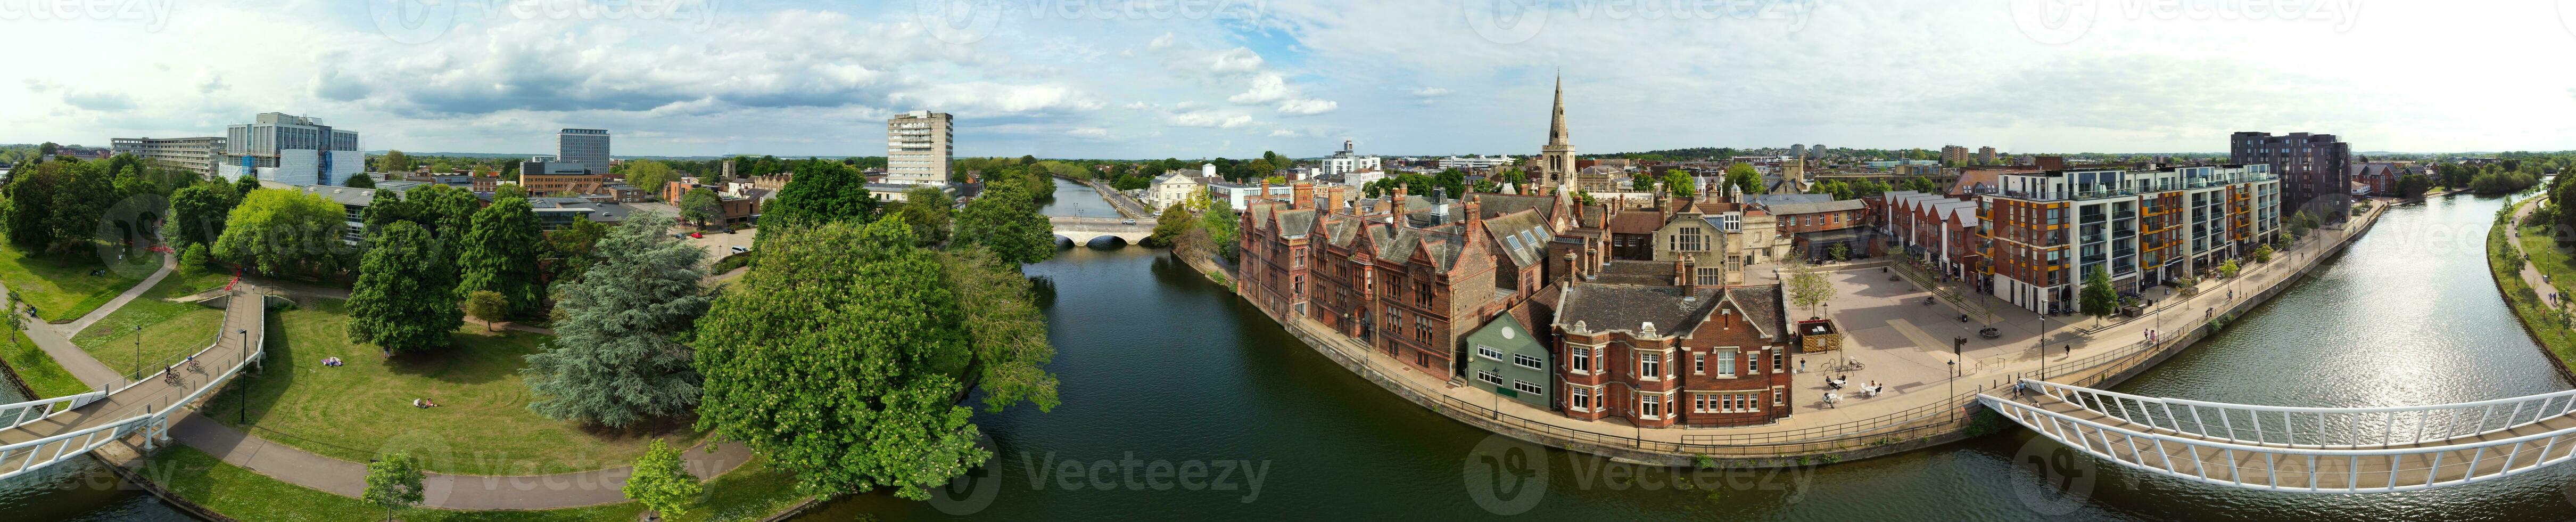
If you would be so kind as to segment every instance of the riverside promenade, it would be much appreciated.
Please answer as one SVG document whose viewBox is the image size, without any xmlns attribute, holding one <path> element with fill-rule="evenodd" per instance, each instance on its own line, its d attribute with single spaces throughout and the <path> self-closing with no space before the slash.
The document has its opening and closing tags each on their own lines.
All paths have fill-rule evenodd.
<svg viewBox="0 0 2576 522">
<path fill-rule="evenodd" d="M 1980 324 L 2031 330 L 1951 358 L 1949 344 L 1900 317 L 1881 327 L 1848 322 L 1845 352 L 1854 360 L 1869 360 L 1869 370 L 1852 372 L 1854 379 L 1873 379 L 1891 384 L 1892 393 L 1830 405 L 1818 400 L 1826 373 L 1812 368 L 1793 377 L 1793 415 L 1776 423 L 1736 427 L 1642 429 L 1621 421 L 1580 421 L 1411 370 L 1310 319 L 1264 310 L 1311 348 L 1391 392 L 1461 422 L 1530 442 L 1627 461 L 1686 467 L 1702 456 L 1734 462 L 1729 466 L 1782 466 L 1882 456 L 1959 440 L 2002 425 L 1976 426 L 1976 394 L 2026 378 L 2091 387 L 2108 387 L 2183 350 L 2210 333 L 2211 319 L 2241 315 L 2286 289 L 2371 229 L 2387 206 L 2374 201 L 2345 223 L 2317 229 L 2266 263 L 2251 263 L 2234 278 L 2202 280 L 2194 291 L 2159 299 L 2148 314 L 2119 320 L 2016 318 L 2010 310 L 1997 310 Z M 1887 275 L 1873 270 L 1836 271 L 1837 287 Z M 1911 292 L 1862 297 L 1898 302 L 1918 301 L 1931 293 L 1917 287 Z M 1835 305 L 1837 321 L 1869 313 Z M 1951 317 L 1966 312 L 1945 300 L 1936 313 Z M 1959 375 L 1948 377 L 1949 362 L 1958 362 Z"/>
</svg>

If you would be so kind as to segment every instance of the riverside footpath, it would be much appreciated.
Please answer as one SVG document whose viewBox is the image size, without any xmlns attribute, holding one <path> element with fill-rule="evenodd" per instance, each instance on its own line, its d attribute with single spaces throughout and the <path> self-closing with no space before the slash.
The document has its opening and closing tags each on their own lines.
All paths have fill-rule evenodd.
<svg viewBox="0 0 2576 522">
<path fill-rule="evenodd" d="M 2371 229 L 2388 206 L 2384 202 L 2373 202 L 2346 221 L 2315 230 L 2267 262 L 2250 264 L 2234 278 L 2199 280 L 2197 287 L 2158 301 L 2150 311 L 2138 317 L 2097 323 L 2087 320 L 2053 333 L 2041 326 L 2016 342 L 1962 353 L 1956 376 L 1945 375 L 1948 365 L 1933 368 L 1931 379 L 1880 397 L 1827 405 L 1820 402 L 1822 372 L 1796 375 L 1792 416 L 1772 424 L 1732 427 L 1643 429 L 1618 420 L 1581 421 L 1413 371 L 1310 319 L 1262 310 L 1316 352 L 1396 395 L 1470 426 L 1534 443 L 1631 462 L 1670 466 L 1690 466 L 1703 457 L 1725 462 L 1724 467 L 1779 467 L 1877 457 L 1943 444 L 2003 429 L 2000 419 L 1981 414 L 1975 395 L 2027 378 L 2094 388 L 2110 387 L 2186 349 L 2231 318 L 2252 310 L 2295 284 Z M 1922 351 L 1916 344 L 1873 343 L 1864 335 L 1844 347 L 1857 360 L 1880 354 Z M 1914 300 L 1931 294 L 1920 289 L 1891 299 Z M 1845 271 L 1837 279 L 1856 279 L 1880 274 Z M 2016 321 L 2000 311 L 1999 324 Z M 1919 331 L 1903 337 L 1925 337 Z"/>
</svg>

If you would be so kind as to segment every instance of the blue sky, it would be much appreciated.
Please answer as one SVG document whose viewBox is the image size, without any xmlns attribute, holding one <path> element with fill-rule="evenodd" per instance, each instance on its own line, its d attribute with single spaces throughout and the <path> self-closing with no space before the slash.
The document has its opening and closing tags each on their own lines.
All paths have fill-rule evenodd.
<svg viewBox="0 0 2576 522">
<path fill-rule="evenodd" d="M 66 49 L 51 66 L 0 68 L 0 126 L 0 142 L 105 143 L 108 137 L 209 135 L 262 111 L 313 115 L 361 133 L 364 148 L 420 151 L 544 153 L 557 127 L 610 128 L 619 155 L 879 155 L 884 117 L 921 108 L 959 117 L 959 154 L 1110 158 L 1320 156 L 1349 140 L 1382 154 L 1532 153 L 1543 142 L 1551 76 L 1564 73 L 1574 142 L 1582 152 L 1815 143 L 1853 147 L 1995 146 L 2010 152 L 2218 151 L 2231 130 L 2335 132 L 2365 151 L 2576 149 L 2576 71 L 2543 57 L 2576 56 L 2576 1 L 2409 3 L 2330 0 L 2279 6 L 2205 0 L 1967 0 L 1956 2 L 1793 0 L 1473 0 L 1457 1 L 1103 0 L 896 0 L 877 2 L 702 0 L 74 0 L 69 10 L 0 0 L 0 43 L 19 49 Z"/>
</svg>

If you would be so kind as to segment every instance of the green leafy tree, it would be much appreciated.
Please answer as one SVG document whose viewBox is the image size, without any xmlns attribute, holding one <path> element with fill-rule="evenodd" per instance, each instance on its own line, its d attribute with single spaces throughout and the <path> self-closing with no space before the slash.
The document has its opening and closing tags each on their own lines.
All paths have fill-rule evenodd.
<svg viewBox="0 0 2576 522">
<path fill-rule="evenodd" d="M 2230 259 L 2223 262 L 2218 268 L 2219 275 L 2223 278 L 2231 278 L 2236 276 L 2241 268 L 2235 259 Z"/>
<path fill-rule="evenodd" d="M 261 185 L 255 175 L 249 174 L 244 174 L 236 179 L 234 183 L 236 190 L 236 194 L 245 197 L 249 194 L 260 189 Z"/>
<path fill-rule="evenodd" d="M 697 187 L 685 192 L 679 206 L 683 218 L 690 220 L 695 227 L 704 228 L 709 221 L 721 220 L 723 216 L 720 199 L 713 190 L 703 187 Z"/>
<path fill-rule="evenodd" d="M 368 463 L 361 500 L 386 509 L 386 521 L 392 521 L 396 511 L 419 504 L 424 501 L 424 484 L 425 476 L 416 458 L 407 453 L 396 453 Z"/>
<path fill-rule="evenodd" d="M 2117 290 L 2113 287 L 2107 272 L 2097 265 L 2092 272 L 2087 275 L 2079 296 L 2079 312 L 2097 319 L 2097 326 L 2102 319 L 2117 313 L 2120 303 L 2120 297 Z"/>
<path fill-rule="evenodd" d="M 696 477 L 686 471 L 680 460 L 680 450 L 671 447 L 658 438 L 648 446 L 648 451 L 636 460 L 622 490 L 625 497 L 666 518 L 685 515 L 703 493 L 703 486 Z"/>
<path fill-rule="evenodd" d="M 866 224 L 843 222 L 811 228 L 767 229 L 763 235 L 774 235 L 751 270 L 715 303 L 698 325 L 695 346 L 705 385 L 697 426 L 723 439 L 742 441 L 797 478 L 797 491 L 808 496 L 860 492 L 891 485 L 902 499 L 927 499 L 927 491 L 991 457 L 979 448 L 971 411 L 949 401 L 963 386 L 954 376 L 966 371 L 971 358 L 955 295 L 941 282 L 942 266 L 935 254 L 915 247 L 909 225 L 896 218 Z"/>
<path fill-rule="evenodd" d="M 1728 166 L 1724 178 L 1727 184 L 1732 186 L 1738 196 L 1761 194 L 1765 192 L 1762 186 L 1762 180 L 1759 174 L 1752 165 L 1745 163 L 1735 163 Z"/>
<path fill-rule="evenodd" d="M 1677 198 L 1685 198 L 1694 196 L 1697 192 L 1696 179 L 1689 174 L 1679 170 L 1667 170 L 1663 176 L 1663 185 L 1669 196 Z"/>
<path fill-rule="evenodd" d="M 1161 212 L 1157 217 L 1155 228 L 1149 236 L 1139 243 L 1142 246 L 1158 248 L 1173 246 L 1183 234 L 1191 230 L 1197 219 L 1187 209 L 1185 203 L 1174 203 Z"/>
<path fill-rule="evenodd" d="M 1043 369 L 1055 353 L 1047 336 L 1045 317 L 1036 307 L 1029 280 L 1017 266 L 1000 259 L 985 249 L 968 246 L 943 252 L 942 263 L 963 314 L 962 318 L 981 376 L 977 386 L 985 393 L 983 400 L 990 411 L 998 412 L 1008 405 L 1024 401 L 1035 404 L 1043 413 L 1058 405 L 1057 378 Z"/>
<path fill-rule="evenodd" d="M 486 290 L 478 290 L 470 293 L 464 301 L 465 310 L 468 315 L 485 323 L 487 332 L 493 331 L 493 323 L 505 319 L 510 315 L 507 299 L 497 292 Z"/>
<path fill-rule="evenodd" d="M 659 193 L 668 183 L 679 179 L 679 174 L 667 163 L 650 159 L 638 159 L 626 162 L 619 167 L 623 172 L 627 184 L 649 192 Z"/>
<path fill-rule="evenodd" d="M 2394 187 L 2395 195 L 2402 197 L 2412 197 L 2424 194 L 2430 190 L 2432 183 L 2430 178 L 2421 174 L 2408 174 L 2399 177 Z"/>
<path fill-rule="evenodd" d="M 351 188 L 372 189 L 376 187 L 375 180 L 367 174 L 363 173 L 359 173 L 351 176 L 344 181 L 343 186 Z"/>
<path fill-rule="evenodd" d="M 287 190 L 260 190 L 251 193 L 229 213 L 225 227 L 214 243 L 212 252 L 215 258 L 268 275 L 276 275 L 298 270 L 319 274 L 335 272 L 342 267 L 344 212 L 340 205 L 322 196 Z"/>
<path fill-rule="evenodd" d="M 549 418 L 622 428 L 648 418 L 686 414 L 699 403 L 701 377 L 693 366 L 695 350 L 682 342 L 695 321 L 705 314 L 714 297 L 700 287 L 704 250 L 660 233 L 672 224 L 666 216 L 639 212 L 634 221 L 614 229 L 596 245 L 600 261 L 578 279 L 560 282 L 555 287 L 559 319 L 553 327 L 558 337 L 541 351 L 526 357 L 530 365 L 521 371 L 533 395 L 539 397 L 528 408 Z"/>
<path fill-rule="evenodd" d="M 1777 270 L 1783 285 L 1783 290 L 1791 304 L 1807 309 L 1811 316 L 1815 314 L 1816 308 L 1830 301 L 1835 295 L 1835 291 L 1822 271 L 1794 256 L 1782 259 Z"/>
<path fill-rule="evenodd" d="M 793 177 L 762 210 L 762 224 L 764 228 L 797 225 L 813 225 L 841 221 L 866 221 L 871 219 L 879 203 L 866 191 L 864 176 L 858 171 L 837 162 L 808 162 L 796 163 Z"/>
<path fill-rule="evenodd" d="M 991 250 L 999 257 L 1014 263 L 1036 263 L 1052 258 L 1056 251 L 1052 223 L 1048 217 L 1040 213 L 1034 201 L 1024 187 L 1007 183 L 988 184 L 984 192 L 959 212 L 955 222 L 954 240 L 959 243 L 981 245 Z"/>
<path fill-rule="evenodd" d="M 560 229 L 546 233 L 546 246 L 545 253 L 551 273 L 551 281 L 560 282 L 577 279 L 597 261 L 596 244 L 610 232 L 609 227 L 588 219 L 577 219 Z M 666 217 L 659 221 L 666 224 L 671 222 Z M 658 234 L 661 229 L 651 231 Z"/>
<path fill-rule="evenodd" d="M 456 289 L 459 299 L 478 291 L 493 291 L 508 299 L 508 315 L 526 317 L 540 314 L 543 297 L 538 262 L 542 238 L 537 219 L 528 201 L 522 198 L 511 198 L 498 201 L 477 211 L 472 218 L 472 227 L 456 245 L 461 273 Z"/>
<path fill-rule="evenodd" d="M 413 170 L 410 158 L 404 152 L 397 150 L 390 150 L 384 155 L 378 157 L 379 170 L 386 172 L 409 172 Z"/>
<path fill-rule="evenodd" d="M 52 193 L 51 203 L 42 208 L 51 240 L 44 245 L 48 251 L 60 253 L 76 252 L 90 245 L 108 208 L 123 197 L 109 174 L 94 162 L 55 161 L 37 165 L 39 171 L 52 170 L 60 183 Z"/>
<path fill-rule="evenodd" d="M 2272 246 L 2267 243 L 2256 248 L 2251 254 L 2253 261 L 2259 263 L 2265 263 L 2270 261 L 2275 253 Z"/>
<path fill-rule="evenodd" d="M 1642 173 L 1630 177 L 1631 192 L 1648 192 L 1653 190 L 1658 180 L 1656 176 L 1648 175 Z"/>
<path fill-rule="evenodd" d="M 168 228 L 175 229 L 177 242 L 182 245 L 194 245 L 211 243 L 222 234 L 228 214 L 239 202 L 235 187 L 228 184 L 212 182 L 201 182 L 177 190 L 172 194 L 171 205 L 174 219 L 170 221 Z"/>
<path fill-rule="evenodd" d="M 1230 201 L 1225 198 L 1211 198 L 1208 210 L 1201 214 L 1201 228 L 1207 232 L 1210 247 L 1215 249 L 1215 253 L 1230 261 L 1237 260 L 1239 246 L 1239 216 L 1231 207 Z"/>
<path fill-rule="evenodd" d="M 43 249 L 55 241 L 54 229 L 50 225 L 50 208 L 63 180 L 63 170 L 48 163 L 31 167 L 21 166 L 6 179 L 7 199 L 9 203 L 5 208 L 8 239 L 18 246 L 31 249 Z"/>
<path fill-rule="evenodd" d="M 359 274 L 347 303 L 351 318 L 346 328 L 350 342 L 375 344 L 388 352 L 407 352 L 447 346 L 449 334 L 463 324 L 451 277 L 439 275 L 455 273 L 438 241 L 416 223 L 395 221 L 378 232 L 359 267 Z"/>
<path fill-rule="evenodd" d="M 452 243 L 459 237 L 469 232 L 477 209 L 482 201 L 467 190 L 444 185 L 432 184 L 415 187 L 402 195 L 410 220 L 430 231 L 434 237 Z"/>
<path fill-rule="evenodd" d="M 924 245 L 938 244 L 947 240 L 951 232 L 954 198 L 938 187 L 920 186 L 905 190 L 905 201 L 895 205 L 890 212 L 904 217 L 905 221 L 912 224 L 917 239 Z"/>
</svg>

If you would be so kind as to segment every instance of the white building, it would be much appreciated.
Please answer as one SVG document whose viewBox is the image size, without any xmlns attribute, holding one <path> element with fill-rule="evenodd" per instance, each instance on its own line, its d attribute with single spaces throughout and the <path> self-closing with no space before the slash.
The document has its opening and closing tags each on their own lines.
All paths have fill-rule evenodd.
<svg viewBox="0 0 2576 522">
<path fill-rule="evenodd" d="M 611 164 L 611 138 L 608 130 L 598 129 L 582 129 L 566 128 L 560 130 L 558 136 L 558 152 L 554 161 L 581 165 L 586 173 L 599 174 L 608 174 Z"/>
<path fill-rule="evenodd" d="M 111 154 L 132 154 L 144 160 L 156 160 L 171 167 L 187 169 L 201 176 L 210 176 L 217 173 L 217 165 L 225 148 L 225 137 L 155 138 L 111 138 Z"/>
<path fill-rule="evenodd" d="M 1192 195 L 1205 193 L 1208 181 L 1218 179 L 1211 174 L 1204 176 L 1191 176 L 1189 171 L 1171 171 L 1158 178 L 1146 189 L 1145 202 L 1149 207 L 1149 211 L 1158 212 L 1176 203 L 1187 201 Z M 1201 172 L 1213 172 L 1212 165 L 1206 169 Z"/>
<path fill-rule="evenodd" d="M 1477 155 L 1470 157 L 1451 156 L 1440 159 L 1437 164 L 1440 168 L 1447 169 L 1454 168 L 1464 170 L 1478 168 L 1493 168 L 1512 165 L 1516 163 L 1516 158 L 1505 156 L 1493 156 Z"/>
<path fill-rule="evenodd" d="M 925 111 L 911 111 L 889 119 L 887 125 L 888 162 L 886 183 L 910 185 L 947 185 L 950 177 L 950 163 L 953 153 L 953 118 L 950 114 Z"/>
<path fill-rule="evenodd" d="M 316 118 L 264 112 L 256 116 L 254 123 L 228 126 L 219 174 L 226 178 L 236 178 L 246 174 L 255 175 L 259 180 L 287 187 L 314 185 L 334 185 L 365 171 L 364 153 L 359 152 L 358 132 L 334 129 Z"/>
<path fill-rule="evenodd" d="M 1383 165 L 1379 156 L 1355 155 L 1353 142 L 1346 140 L 1343 149 L 1320 160 L 1320 174 L 1325 177 L 1332 177 L 1355 171 L 1377 169 Z"/>
<path fill-rule="evenodd" d="M 2105 273 L 2119 291 L 2131 292 L 2212 270 L 2225 260 L 2246 255 L 2280 232 L 2280 183 L 2267 164 L 2163 168 L 2143 171 L 2080 169 L 1999 175 L 1999 192 L 1982 195 L 1980 204 L 1990 216 L 1991 262 L 2025 268 L 1995 270 L 1990 292 L 2007 302 L 2033 311 L 2070 309 L 2085 278 L 2097 270 Z"/>
<path fill-rule="evenodd" d="M 1249 185 L 1221 181 L 1207 183 L 1210 196 L 1227 201 L 1232 209 L 1239 211 L 1245 208 L 1254 196 L 1262 192 L 1261 185 Z M 1268 194 L 1275 196 L 1293 195 L 1294 186 L 1290 185 L 1268 185 Z"/>
</svg>

